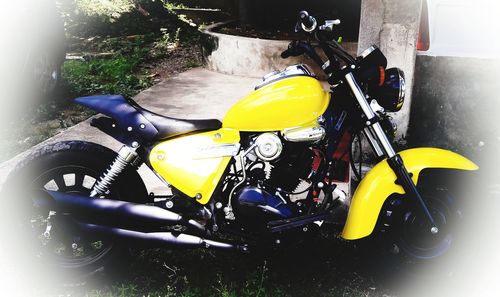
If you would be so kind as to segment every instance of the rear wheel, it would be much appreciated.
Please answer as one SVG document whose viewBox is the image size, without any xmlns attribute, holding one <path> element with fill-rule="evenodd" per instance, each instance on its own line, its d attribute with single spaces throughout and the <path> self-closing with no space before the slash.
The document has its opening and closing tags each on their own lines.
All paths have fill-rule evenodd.
<svg viewBox="0 0 500 297">
<path fill-rule="evenodd" d="M 5 232 L 12 240 L 6 242 L 16 248 L 9 251 L 18 253 L 22 251 L 31 254 L 30 258 L 56 269 L 63 277 L 80 278 L 96 272 L 113 263 L 124 255 L 126 248 L 118 246 L 109 239 L 96 237 L 79 231 L 68 214 L 60 213 L 50 209 L 44 209 L 35 207 L 32 202 L 34 195 L 44 195 L 43 190 L 47 190 L 88 195 L 97 179 L 115 158 L 116 153 L 104 147 L 93 143 L 73 141 L 53 144 L 42 148 L 28 156 L 23 162 L 18 165 L 8 178 L 4 186 L 2 198 L 4 203 L 8 205 L 10 212 L 8 221 L 4 222 Z M 113 185 L 107 198 L 121 200 L 137 202 L 145 202 L 147 191 L 140 177 L 134 169 L 128 168 Z M 26 240 L 19 241 L 22 237 Z"/>
</svg>

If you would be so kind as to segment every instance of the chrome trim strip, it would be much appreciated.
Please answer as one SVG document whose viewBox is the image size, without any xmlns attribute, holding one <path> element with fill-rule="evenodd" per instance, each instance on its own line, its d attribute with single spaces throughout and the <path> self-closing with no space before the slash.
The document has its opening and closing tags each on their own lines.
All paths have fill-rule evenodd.
<svg viewBox="0 0 500 297">
<path fill-rule="evenodd" d="M 267 74 L 263 76 L 263 81 L 255 87 L 255 91 L 256 90 L 264 86 L 288 77 L 299 76 L 306 76 L 315 77 L 314 73 L 307 65 L 303 64 L 296 64 L 287 67 L 282 71 L 274 71 Z"/>
<path fill-rule="evenodd" d="M 240 143 L 233 144 L 220 144 L 210 145 L 203 147 L 199 147 L 192 159 L 198 159 L 215 158 L 220 157 L 235 156 L 238 154 L 240 147 Z"/>
<path fill-rule="evenodd" d="M 404 74 L 400 69 L 398 69 L 399 75 L 399 79 L 400 85 L 398 102 L 403 102 L 405 96 L 406 88 L 406 84 Z"/>
<path fill-rule="evenodd" d="M 375 51 L 377 47 L 374 45 L 371 46 L 363 51 L 360 55 L 361 58 L 365 58 L 374 51 Z"/>
</svg>

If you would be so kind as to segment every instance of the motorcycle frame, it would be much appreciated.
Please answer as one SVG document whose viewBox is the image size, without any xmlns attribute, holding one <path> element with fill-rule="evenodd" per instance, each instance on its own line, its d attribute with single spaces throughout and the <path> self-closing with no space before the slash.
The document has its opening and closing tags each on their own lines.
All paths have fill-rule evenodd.
<svg viewBox="0 0 500 297">
<path fill-rule="evenodd" d="M 363 179 L 352 197 L 348 216 L 342 235 L 345 239 L 357 239 L 370 235 L 376 223 L 384 201 L 393 193 L 407 194 L 428 219 L 430 232 L 435 233 L 439 231 L 438 226 L 436 226 L 427 206 L 416 188 L 419 173 L 424 168 L 451 168 L 465 170 L 477 170 L 477 166 L 466 158 L 448 151 L 436 149 L 415 151 L 411 150 L 401 155 L 396 153 L 380 124 L 379 119 L 368 102 L 352 71 L 356 67 L 348 67 L 343 79 L 351 91 L 356 102 L 367 120 L 361 128 L 368 137 L 369 142 L 378 156 L 385 158 L 378 167 L 383 169 L 371 171 L 394 175 L 394 178 L 383 181 L 373 175 L 367 176 Z M 144 144 L 134 148 L 132 143 L 132 149 L 138 153 L 140 157 L 157 175 L 162 176 L 153 167 L 149 161 L 157 157 L 152 157 L 155 144 L 148 145 Z M 217 190 L 208 195 L 201 196 L 205 204 L 213 203 L 215 194 L 221 193 Z M 225 165 L 219 168 L 220 174 L 219 189 L 229 166 Z M 229 142 L 239 142 L 240 138 L 235 135 Z M 230 159 L 235 159 L 233 155 L 225 157 L 228 165 Z M 111 133 L 121 133 L 117 128 Z M 162 179 L 168 186 L 168 181 Z M 429 154 L 436 157 L 429 158 Z M 413 165 L 409 167 L 407 163 Z"/>
<path fill-rule="evenodd" d="M 356 62 L 352 57 L 346 59 L 344 51 L 344 59 L 347 63 L 345 68 L 335 74 L 343 73 L 342 81 L 348 85 L 358 105 L 366 119 L 362 129 L 378 157 L 382 157 L 385 159 L 377 164 L 362 180 L 352 198 L 348 216 L 342 235 L 345 239 L 357 239 L 367 236 L 372 232 L 384 202 L 393 193 L 406 194 L 415 205 L 425 216 L 429 224 L 429 232 L 434 233 L 440 232 L 425 202 L 422 198 L 416 186 L 420 172 L 426 168 L 449 168 L 465 170 L 474 170 L 478 169 L 477 165 L 457 154 L 443 150 L 426 148 L 407 150 L 397 154 L 380 124 L 379 119 L 367 100 L 355 76 Z M 324 50 L 330 60 L 326 63 L 322 63 L 321 59 L 304 44 L 299 44 L 307 50 L 306 54 L 311 55 L 314 60 L 321 65 L 328 65 L 322 69 L 333 71 L 331 65 L 339 65 L 338 61 L 330 55 L 336 55 L 342 58 L 342 50 L 338 48 L 331 48 Z M 154 172 L 158 173 L 149 162 L 153 146 L 143 143 L 129 143 L 132 147 Z M 213 213 L 214 195 L 220 192 L 220 188 L 229 167 L 227 165 L 220 169 L 221 176 L 216 191 L 210 195 L 203 197 L 210 206 Z M 235 160 L 234 156 L 227 155 L 227 160 Z M 326 43 L 320 41 L 321 47 L 327 47 Z M 115 130 L 111 134 L 120 133 Z M 102 129 L 106 133 L 111 133 Z"/>
</svg>

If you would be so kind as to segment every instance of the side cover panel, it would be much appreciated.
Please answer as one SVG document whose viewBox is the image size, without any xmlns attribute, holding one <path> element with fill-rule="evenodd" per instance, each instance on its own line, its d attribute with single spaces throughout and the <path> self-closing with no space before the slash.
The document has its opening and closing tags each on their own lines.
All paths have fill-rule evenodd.
<svg viewBox="0 0 500 297">
<path fill-rule="evenodd" d="M 353 196 L 346 223 L 343 230 L 342 237 L 349 240 L 359 239 L 370 235 L 376 224 L 380 212 L 384 202 L 391 194 L 395 193 L 404 194 L 402 186 L 396 184 L 396 175 L 385 160 L 379 163 L 371 169 L 358 186 Z M 413 174 L 412 178 L 415 184 L 417 184 L 420 172 L 426 168 L 444 168 L 466 170 L 477 170 L 478 166 L 466 158 L 458 154 L 446 150 L 434 148 L 416 148 L 399 152 L 408 171 Z"/>
<path fill-rule="evenodd" d="M 235 130 L 222 128 L 216 131 L 201 133 L 177 138 L 165 141 L 155 146 L 151 152 L 149 157 L 152 167 L 170 184 L 190 197 L 197 197 L 197 201 L 202 204 L 208 203 L 224 172 L 234 152 L 239 149 L 239 132 Z"/>
</svg>

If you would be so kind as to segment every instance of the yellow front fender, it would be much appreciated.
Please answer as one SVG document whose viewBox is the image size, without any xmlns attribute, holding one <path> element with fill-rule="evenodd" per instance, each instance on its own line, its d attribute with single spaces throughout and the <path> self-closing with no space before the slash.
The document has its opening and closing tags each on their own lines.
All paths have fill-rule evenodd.
<svg viewBox="0 0 500 297">
<path fill-rule="evenodd" d="M 363 179 L 357 188 L 353 196 L 346 223 L 343 230 L 342 237 L 349 240 L 359 239 L 370 235 L 375 226 L 383 204 L 388 197 L 394 193 L 405 194 L 403 188 L 395 182 L 397 178 L 395 174 L 385 159 L 373 167 Z M 426 168 L 444 168 L 464 170 L 477 170 L 478 166 L 466 158 L 460 155 L 447 150 L 432 148 L 416 148 L 403 151 L 399 153 L 403 160 L 406 168 L 409 172 L 413 174 L 412 179 L 416 185 L 421 171 Z"/>
</svg>

